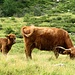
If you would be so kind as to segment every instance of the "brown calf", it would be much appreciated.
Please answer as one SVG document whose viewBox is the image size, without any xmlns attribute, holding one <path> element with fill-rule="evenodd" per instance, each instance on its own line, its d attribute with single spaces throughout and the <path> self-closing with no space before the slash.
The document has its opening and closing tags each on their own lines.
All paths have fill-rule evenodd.
<svg viewBox="0 0 75 75">
<path fill-rule="evenodd" d="M 7 38 L 0 38 L 0 52 L 4 53 L 2 54 L 7 54 L 11 48 L 14 43 L 16 43 L 16 36 L 14 34 L 10 34 L 5 37 Z"/>
</svg>

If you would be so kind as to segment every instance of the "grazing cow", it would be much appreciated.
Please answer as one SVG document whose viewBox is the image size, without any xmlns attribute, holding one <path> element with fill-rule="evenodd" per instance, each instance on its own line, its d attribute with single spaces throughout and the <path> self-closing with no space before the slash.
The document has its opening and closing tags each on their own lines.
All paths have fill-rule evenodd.
<svg viewBox="0 0 75 75">
<path fill-rule="evenodd" d="M 1 52 L 5 55 L 9 52 L 13 44 L 16 43 L 16 38 L 15 34 L 10 34 L 5 37 L 7 38 L 0 38 L 0 52 Z"/>
<path fill-rule="evenodd" d="M 24 40 L 26 48 L 25 53 L 26 51 L 26 57 L 28 58 L 32 58 L 31 55 L 32 50 L 35 48 L 37 48 L 41 50 L 52 51 L 53 51 L 57 59 L 59 55 L 60 52 L 60 54 L 64 54 L 66 53 L 62 53 L 66 50 L 58 47 L 59 46 L 60 46 L 68 49 L 72 47 L 73 47 L 72 41 L 71 40 L 67 31 L 59 28 L 51 27 L 53 28 L 49 27 L 38 27 L 31 25 L 33 26 L 23 26 L 21 29 L 21 30 Z"/>
<path fill-rule="evenodd" d="M 64 50 L 63 53 L 64 54 L 65 54 L 69 55 L 71 59 L 75 59 L 75 47 L 72 47 L 68 49 L 66 49 L 62 47 L 58 47 L 56 48 L 60 48 Z"/>
</svg>

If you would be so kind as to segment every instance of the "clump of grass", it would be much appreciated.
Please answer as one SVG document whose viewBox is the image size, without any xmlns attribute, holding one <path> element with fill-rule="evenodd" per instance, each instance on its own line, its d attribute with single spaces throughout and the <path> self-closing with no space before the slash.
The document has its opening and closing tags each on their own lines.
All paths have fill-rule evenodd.
<svg viewBox="0 0 75 75">
<path fill-rule="evenodd" d="M 3 22 L 6 20 L 3 18 L 0 19 L 2 23 Z"/>
<path fill-rule="evenodd" d="M 14 18 L 16 17 L 10 17 L 10 20 L 14 21 L 12 22 L 16 22 L 18 21 Z"/>
<path fill-rule="evenodd" d="M 73 75 L 75 70 L 75 66 L 74 62 L 75 60 L 70 60 L 68 57 L 66 61 L 66 57 L 65 56 L 61 56 L 57 59 L 56 60 L 53 56 L 52 59 L 54 60 L 48 60 L 49 57 L 54 55 L 52 53 L 44 52 L 42 53 L 40 50 L 39 52 L 35 53 L 37 52 L 33 52 L 33 59 L 28 61 L 26 59 L 24 54 L 23 53 L 19 54 L 20 53 L 16 54 L 16 53 L 12 55 L 10 55 L 10 52 L 7 57 L 7 58 L 2 56 L 1 54 L 0 57 L 0 74 L 3 75 L 36 75 L 34 74 L 39 75 Z M 56 64 L 60 64 L 61 63 L 64 65 L 58 65 Z"/>
<path fill-rule="evenodd" d="M 14 33 L 14 31 L 11 27 L 7 27 L 9 28 L 6 28 L 5 33 L 7 34 Z"/>
<path fill-rule="evenodd" d="M 11 20 L 15 20 L 15 17 L 10 17 Z"/>
<path fill-rule="evenodd" d="M 23 22 L 28 22 L 30 19 L 30 15 L 29 14 L 25 14 Z"/>
<path fill-rule="evenodd" d="M 2 28 L 2 24 L 0 24 L 0 30 L 4 29 Z"/>
<path fill-rule="evenodd" d="M 50 18 L 49 16 L 37 17 L 29 17 L 29 19 L 25 19 L 29 21 L 26 22 L 25 20 L 23 23 L 21 18 L 17 18 L 17 22 L 18 20 L 17 24 L 14 22 L 16 18 L 14 20 L 14 18 L 11 20 L 7 19 L 9 20 L 4 19 L 7 20 L 2 22 L 1 24 L 3 29 L 5 29 L 0 31 L 1 33 L 0 37 L 1 35 L 1 37 L 5 35 L 6 34 L 10 33 L 15 33 L 17 35 L 17 40 L 16 38 L 17 42 L 16 40 L 17 43 L 13 45 L 11 49 L 8 54 L 7 58 L 2 57 L 1 52 L 0 55 L 0 75 L 73 75 L 75 71 L 75 63 L 74 65 L 75 60 L 69 60 L 71 59 L 67 56 L 60 55 L 58 59 L 55 59 L 55 57 L 53 53 L 53 52 L 40 51 L 35 49 L 34 50 L 32 53 L 32 60 L 27 61 L 26 59 L 24 45 L 23 38 L 20 38 L 21 36 L 20 32 L 21 26 L 26 25 L 28 23 L 32 24 L 30 23 L 32 23 L 37 26 L 46 26 L 59 27 L 63 28 L 64 26 L 67 30 L 69 29 L 71 31 L 74 31 L 74 27 L 75 27 L 74 23 L 71 22 L 73 21 L 70 21 L 71 18 L 64 16 L 60 17 L 60 13 L 59 15 L 50 15 Z M 71 37 L 74 43 L 74 37 L 75 35 L 71 35 Z M 12 25 L 12 23 L 15 23 L 15 25 Z M 13 30 L 13 28 L 15 28 L 15 32 Z M 64 65 L 60 65 L 61 62 Z M 8 23 L 5 21 L 9 21 Z M 19 24 L 20 23 L 22 24 Z M 70 29 L 71 27 L 71 30 Z"/>
</svg>

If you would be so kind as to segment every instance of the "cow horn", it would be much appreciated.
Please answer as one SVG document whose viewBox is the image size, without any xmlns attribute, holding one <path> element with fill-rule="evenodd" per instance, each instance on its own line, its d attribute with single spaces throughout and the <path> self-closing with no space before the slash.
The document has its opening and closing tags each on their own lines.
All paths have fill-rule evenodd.
<svg viewBox="0 0 75 75">
<path fill-rule="evenodd" d="M 72 50 L 70 49 L 65 49 L 64 47 L 58 46 L 54 48 L 60 48 L 64 50 Z"/>
<path fill-rule="evenodd" d="M 23 28 L 23 33 L 26 37 L 30 37 L 34 31 L 34 27 L 32 26 L 31 26 L 28 31 L 30 32 L 26 33 L 27 29 L 26 31 L 26 27 Z"/>
</svg>

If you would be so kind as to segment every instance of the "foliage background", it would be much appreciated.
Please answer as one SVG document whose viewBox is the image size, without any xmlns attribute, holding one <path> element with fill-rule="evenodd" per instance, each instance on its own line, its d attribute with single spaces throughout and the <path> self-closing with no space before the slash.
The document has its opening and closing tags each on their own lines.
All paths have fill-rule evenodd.
<svg viewBox="0 0 75 75">
<path fill-rule="evenodd" d="M 16 44 L 13 45 L 7 57 L 4 57 L 0 52 L 0 75 L 74 75 L 75 71 L 75 60 L 71 60 L 68 55 L 60 55 L 58 59 L 55 58 L 53 52 L 39 51 L 38 49 L 34 49 L 32 53 L 32 55 L 33 59 L 28 61 L 27 61 L 25 57 L 25 53 L 24 48 L 25 48 L 23 40 L 21 33 L 21 27 L 26 25 L 28 26 L 32 24 L 36 25 L 34 26 L 38 26 L 55 27 L 62 28 L 68 31 L 71 39 L 72 39 L 73 44 L 75 45 L 75 0 L 58 0 L 60 1 L 54 0 L 0 0 L 0 37 L 5 37 L 6 34 L 12 33 L 16 34 Z"/>
<path fill-rule="evenodd" d="M 74 32 L 75 22 L 75 0 L 58 0 L 60 1 L 54 0 L 0 0 L 0 16 L 3 17 L 13 17 L 11 16 L 16 17 L 24 17 L 24 21 L 27 22 L 28 25 L 33 24 L 37 26 L 44 26 L 55 27 L 59 27 L 63 28 L 69 32 L 71 33 L 73 32 L 74 34 L 75 30 Z M 39 18 L 36 17 L 38 16 Z"/>
<path fill-rule="evenodd" d="M 75 3 L 74 5 L 75 1 L 73 0 L 58 0 L 60 1 L 54 0 L 0 0 L 0 9 L 1 13 L 0 11 L 0 16 L 23 16 L 27 13 L 32 13 L 36 16 L 40 16 L 46 14 L 60 13 L 65 12 L 70 12 L 74 13 L 75 11 Z"/>
</svg>

